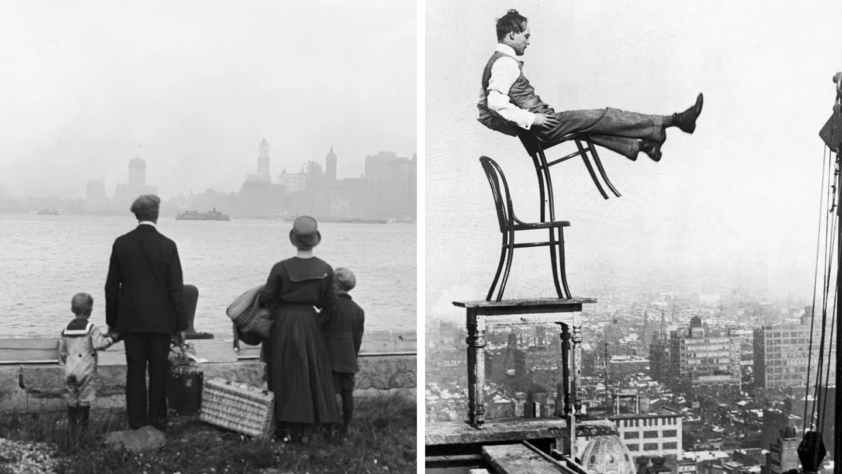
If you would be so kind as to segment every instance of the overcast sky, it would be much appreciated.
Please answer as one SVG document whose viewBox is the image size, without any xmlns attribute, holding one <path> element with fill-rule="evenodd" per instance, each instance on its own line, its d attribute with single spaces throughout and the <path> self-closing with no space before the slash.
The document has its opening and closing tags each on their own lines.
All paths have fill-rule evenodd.
<svg viewBox="0 0 842 474">
<path fill-rule="evenodd" d="M 118 182 L 126 182 L 128 161 L 136 155 L 147 160 L 147 184 L 156 185 L 163 198 L 210 189 L 237 191 L 248 173 L 257 172 L 258 143 L 265 137 L 269 142 L 273 182 L 284 168 L 295 173 L 306 160 L 323 161 L 332 144 L 338 159 L 338 178 L 357 177 L 363 172 L 365 156 L 388 150 L 409 158 L 416 150 L 416 3 L 410 0 L 306 1 L 183 1 L 102 2 L 56 1 L 0 2 L 0 195 L 17 197 L 53 195 L 71 198 L 84 198 L 86 180 L 105 179 L 109 197 Z"/>
<path fill-rule="evenodd" d="M 701 292 L 725 292 L 735 288 L 768 288 L 773 296 L 809 296 L 812 289 L 824 144 L 817 134 L 830 115 L 834 99 L 833 73 L 842 70 L 842 49 L 839 39 L 842 11 L 837 0 L 805 2 L 651 0 L 645 2 L 500 0 L 426 1 L 426 117 L 427 229 L 427 257 L 428 312 L 446 314 L 453 299 L 483 299 L 496 269 L 500 243 L 490 190 L 477 158 L 484 154 L 498 161 L 511 183 L 516 214 L 523 220 L 537 220 L 538 196 L 535 170 L 518 140 L 486 129 L 475 120 L 481 73 L 496 44 L 495 20 L 514 7 L 528 18 L 532 34 L 523 71 L 542 99 L 559 110 L 611 107 L 647 113 L 668 114 L 690 107 L 699 91 L 705 93 L 705 105 L 694 136 L 670 128 L 660 164 L 642 155 L 635 163 L 605 150 L 600 154 L 609 176 L 623 196 L 606 201 L 599 196 L 580 159 L 553 167 L 559 219 L 573 222 L 566 234 L 570 283 L 574 296 L 604 297 L 620 289 L 653 287 L 662 289 L 693 285 Z M 546 249 L 516 250 L 508 297 L 552 296 L 553 291 Z M 573 151 L 568 147 L 549 154 L 550 159 Z"/>
</svg>

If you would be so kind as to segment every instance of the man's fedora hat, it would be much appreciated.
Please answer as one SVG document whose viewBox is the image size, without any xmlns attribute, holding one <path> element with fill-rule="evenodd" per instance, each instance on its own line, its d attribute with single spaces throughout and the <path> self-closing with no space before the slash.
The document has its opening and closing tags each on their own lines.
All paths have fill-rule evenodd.
<svg viewBox="0 0 842 474">
<path fill-rule="evenodd" d="M 309 216 L 299 216 L 294 222 L 293 227 L 290 232 L 290 239 L 293 245 L 300 249 L 310 249 L 318 245 L 321 240 L 321 236 L 317 228 L 317 221 L 313 218 Z"/>
</svg>

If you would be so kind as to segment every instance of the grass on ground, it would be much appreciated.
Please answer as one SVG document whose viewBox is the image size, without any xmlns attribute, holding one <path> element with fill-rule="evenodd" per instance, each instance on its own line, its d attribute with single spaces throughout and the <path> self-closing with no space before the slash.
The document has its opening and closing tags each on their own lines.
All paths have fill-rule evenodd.
<svg viewBox="0 0 842 474">
<path fill-rule="evenodd" d="M 157 450 L 136 453 L 109 448 L 102 443 L 106 433 L 128 429 L 124 411 L 92 411 L 87 436 L 74 434 L 68 429 L 65 413 L 52 412 L 9 415 L 0 415 L 0 438 L 17 441 L 48 443 L 56 449 L 52 455 L 58 462 L 57 473 L 182 473 L 309 473 L 416 473 L 416 403 L 402 396 L 384 396 L 358 400 L 350 434 L 344 440 L 315 435 L 308 444 L 303 446 L 252 438 L 204 423 L 195 416 L 172 417 L 166 433 L 168 444 Z M 0 454 L 0 472 L 4 472 L 4 458 Z"/>
</svg>

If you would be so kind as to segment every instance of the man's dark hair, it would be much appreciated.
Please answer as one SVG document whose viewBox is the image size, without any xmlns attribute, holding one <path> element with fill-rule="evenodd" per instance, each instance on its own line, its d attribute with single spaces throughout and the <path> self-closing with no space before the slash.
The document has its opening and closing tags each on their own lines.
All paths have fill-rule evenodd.
<svg viewBox="0 0 842 474">
<path fill-rule="evenodd" d="M 149 221 L 156 222 L 159 216 L 159 212 L 157 208 L 153 211 L 137 212 L 135 215 L 138 221 Z"/>
<path fill-rule="evenodd" d="M 517 10 L 511 9 L 502 17 L 498 19 L 496 24 L 497 36 L 498 41 L 501 41 L 509 32 L 519 33 L 523 32 L 527 24 L 527 18 L 519 14 Z"/>
</svg>

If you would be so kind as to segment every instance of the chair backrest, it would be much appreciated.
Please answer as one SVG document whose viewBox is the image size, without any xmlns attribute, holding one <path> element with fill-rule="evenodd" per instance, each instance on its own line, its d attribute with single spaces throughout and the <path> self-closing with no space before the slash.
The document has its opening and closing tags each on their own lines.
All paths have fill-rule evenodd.
<svg viewBox="0 0 842 474">
<path fill-rule="evenodd" d="M 501 233 L 508 232 L 512 225 L 513 213 L 513 206 L 506 179 L 501 168 L 495 161 L 490 158 L 484 156 L 479 159 L 490 185 L 494 201 Z"/>
</svg>

